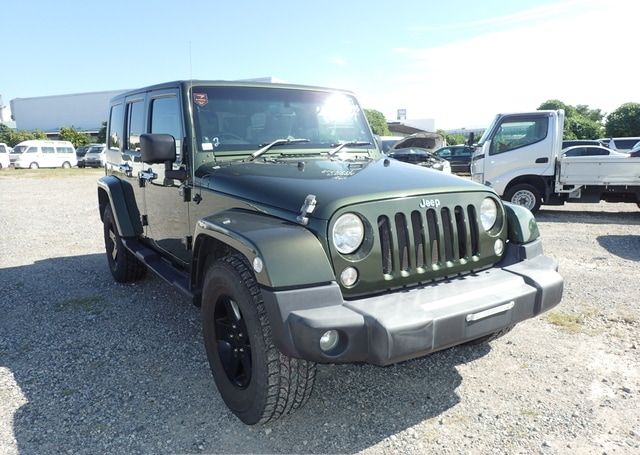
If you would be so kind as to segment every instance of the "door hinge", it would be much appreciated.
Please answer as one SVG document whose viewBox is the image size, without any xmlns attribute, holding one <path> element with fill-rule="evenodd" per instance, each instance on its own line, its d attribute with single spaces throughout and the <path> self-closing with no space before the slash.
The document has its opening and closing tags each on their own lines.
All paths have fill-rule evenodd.
<svg viewBox="0 0 640 455">
<path fill-rule="evenodd" d="M 190 202 L 191 200 L 191 189 L 190 187 L 182 186 L 179 191 L 183 198 L 183 201 L 186 202 Z"/>
<path fill-rule="evenodd" d="M 148 216 L 146 215 L 142 215 L 141 217 L 141 221 L 143 226 L 147 226 L 148 224 Z"/>
</svg>

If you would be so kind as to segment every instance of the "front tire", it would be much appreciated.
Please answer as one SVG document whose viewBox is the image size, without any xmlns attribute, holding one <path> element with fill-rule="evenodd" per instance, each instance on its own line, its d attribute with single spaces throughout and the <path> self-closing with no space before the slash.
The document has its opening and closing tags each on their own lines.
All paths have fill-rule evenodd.
<svg viewBox="0 0 640 455">
<path fill-rule="evenodd" d="M 504 199 L 510 202 L 524 207 L 528 209 L 533 213 L 536 213 L 539 209 L 542 203 L 541 195 L 538 189 L 532 185 L 528 184 L 516 184 L 508 189 L 505 194 Z"/>
<path fill-rule="evenodd" d="M 138 281 L 145 276 L 146 268 L 124 245 L 117 229 L 111 207 L 107 206 L 103 216 L 103 228 L 106 254 L 110 270 L 115 281 L 123 283 Z"/>
<path fill-rule="evenodd" d="M 271 334 L 271 328 L 260 290 L 253 274 L 243 256 L 236 254 L 215 261 L 208 269 L 203 285 L 202 314 L 204 341 L 211 370 L 218 389 L 226 405 L 240 420 L 249 425 L 268 422 L 290 413 L 303 406 L 311 395 L 316 373 L 315 363 L 286 356 L 275 347 Z"/>
</svg>

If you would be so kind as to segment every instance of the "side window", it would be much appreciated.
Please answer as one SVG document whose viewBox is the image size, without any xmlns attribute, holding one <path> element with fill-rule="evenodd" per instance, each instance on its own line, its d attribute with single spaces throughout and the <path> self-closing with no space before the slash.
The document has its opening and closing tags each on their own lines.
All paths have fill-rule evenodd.
<svg viewBox="0 0 640 455">
<path fill-rule="evenodd" d="M 54 147 L 42 147 L 42 153 L 44 153 L 49 154 L 49 153 L 53 154 L 55 152 Z"/>
<path fill-rule="evenodd" d="M 107 136 L 108 143 L 107 147 L 112 150 L 120 150 L 122 145 L 123 131 L 123 104 L 119 104 L 111 107 L 109 123 L 109 130 Z"/>
<path fill-rule="evenodd" d="M 176 96 L 165 97 L 153 99 L 151 103 L 151 133 L 171 134 L 176 140 L 176 153 L 179 161 L 180 159 L 182 134 L 182 125 L 178 100 Z"/>
<path fill-rule="evenodd" d="M 578 147 L 578 148 L 571 149 L 564 153 L 564 156 L 570 157 L 583 156 L 584 156 L 584 150 L 586 150 L 582 147 Z"/>
<path fill-rule="evenodd" d="M 0 145 L 0 153 L 6 153 L 6 149 L 4 145 Z"/>
<path fill-rule="evenodd" d="M 144 104 L 141 100 L 127 104 L 127 139 L 125 147 L 128 150 L 140 151 L 140 135 L 144 133 Z"/>
<path fill-rule="evenodd" d="M 57 147 L 56 150 L 57 153 L 64 154 L 68 154 L 73 153 L 71 148 L 69 147 Z"/>
<path fill-rule="evenodd" d="M 452 156 L 450 155 L 452 154 L 450 149 L 442 149 L 438 154 L 440 157 L 445 158 Z"/>
<path fill-rule="evenodd" d="M 506 152 L 539 142 L 547 136 L 548 124 L 548 118 L 544 117 L 527 119 L 521 117 L 516 119 L 506 119 L 500 125 L 492 141 L 489 154 L 494 155 Z"/>
<path fill-rule="evenodd" d="M 38 148 L 33 146 L 27 149 L 25 153 L 36 153 L 38 152 Z"/>
</svg>

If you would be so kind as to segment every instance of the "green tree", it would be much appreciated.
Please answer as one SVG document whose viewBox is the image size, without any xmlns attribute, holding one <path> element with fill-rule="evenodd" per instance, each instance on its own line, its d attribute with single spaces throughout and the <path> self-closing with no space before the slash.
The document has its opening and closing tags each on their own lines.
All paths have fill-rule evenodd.
<svg viewBox="0 0 640 455">
<path fill-rule="evenodd" d="M 563 109 L 565 112 L 565 119 L 563 135 L 563 139 L 567 140 L 576 139 L 594 139 L 602 137 L 604 130 L 602 124 L 603 112 L 599 109 L 591 109 L 586 105 L 581 105 L 573 106 L 556 99 L 552 99 L 546 101 L 539 106 L 537 110 L 554 110 Z"/>
<path fill-rule="evenodd" d="M 640 136 L 640 103 L 629 102 L 622 105 L 608 115 L 605 126 L 607 137 L 629 137 Z"/>
<path fill-rule="evenodd" d="M 0 125 L 0 142 L 6 143 L 8 146 L 13 147 L 22 141 L 38 139 L 47 139 L 46 134 L 40 130 L 36 130 L 32 132 L 21 130 L 17 130 L 9 128 L 5 125 Z"/>
<path fill-rule="evenodd" d="M 382 136 L 387 136 L 391 134 L 384 116 L 381 112 L 371 109 L 364 109 L 365 114 L 368 121 L 372 129 L 373 133 Z"/>
<path fill-rule="evenodd" d="M 90 137 L 88 134 L 77 131 L 74 127 L 64 127 L 60 129 L 59 136 L 60 140 L 70 141 L 76 148 L 90 143 Z"/>
<path fill-rule="evenodd" d="M 100 143 L 106 143 L 106 136 L 107 122 L 103 121 L 101 125 L 101 127 L 97 135 L 97 142 Z"/>
</svg>

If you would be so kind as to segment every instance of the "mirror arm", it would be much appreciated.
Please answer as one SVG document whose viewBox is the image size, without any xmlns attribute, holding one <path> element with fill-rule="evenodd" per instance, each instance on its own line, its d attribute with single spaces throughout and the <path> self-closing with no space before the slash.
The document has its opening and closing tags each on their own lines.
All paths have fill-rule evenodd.
<svg viewBox="0 0 640 455">
<path fill-rule="evenodd" d="M 177 180 L 181 181 L 185 181 L 187 178 L 187 171 L 182 168 L 173 170 L 173 162 L 168 160 L 165 163 L 165 178 Z"/>
</svg>

